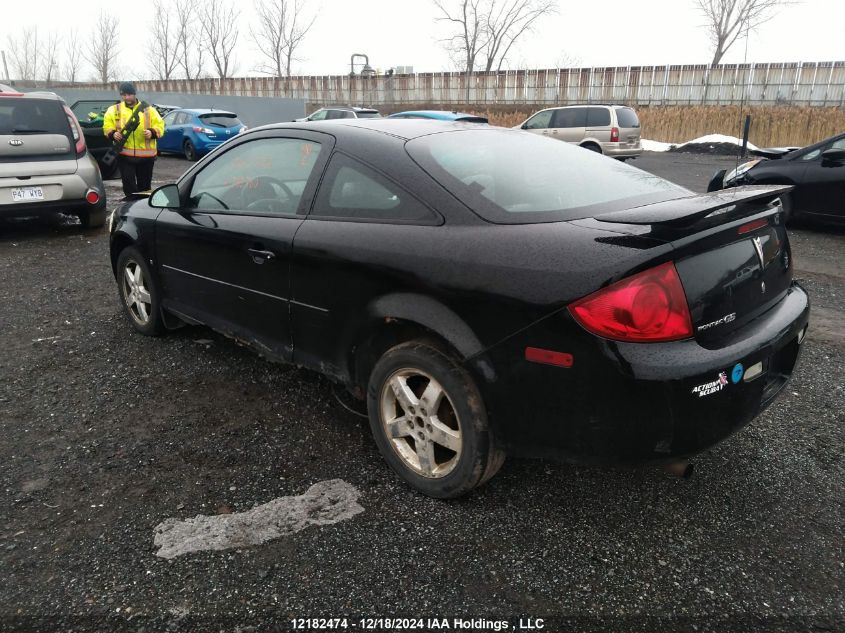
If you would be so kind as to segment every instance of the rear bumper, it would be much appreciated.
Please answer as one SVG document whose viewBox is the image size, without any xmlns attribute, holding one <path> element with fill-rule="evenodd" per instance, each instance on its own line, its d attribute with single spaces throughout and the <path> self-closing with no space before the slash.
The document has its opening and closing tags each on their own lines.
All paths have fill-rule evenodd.
<svg viewBox="0 0 845 633">
<path fill-rule="evenodd" d="M 603 154 L 611 157 L 620 158 L 631 158 L 640 156 L 643 152 L 641 144 L 637 143 L 637 146 L 632 147 L 625 143 L 619 143 L 607 142 L 601 144 Z"/>
<path fill-rule="evenodd" d="M 512 365 L 516 381 L 507 389 L 509 398 L 493 398 L 491 419 L 498 422 L 507 445 L 514 454 L 596 463 L 638 463 L 668 461 L 689 457 L 713 445 L 742 428 L 770 404 L 789 379 L 800 353 L 799 335 L 804 332 L 809 320 L 809 300 L 802 287 L 793 283 L 785 298 L 769 311 L 730 336 L 715 349 L 707 349 L 694 340 L 655 344 L 626 344 L 593 338 L 592 350 L 563 336 L 556 349 L 573 352 L 574 364 L 570 369 L 522 363 Z M 763 371 L 755 378 L 745 381 L 745 372 L 760 363 Z M 537 343 L 523 338 L 518 347 Z"/>
<path fill-rule="evenodd" d="M 0 217 L 24 217 L 60 211 L 72 213 L 104 209 L 106 205 L 106 193 L 99 170 L 93 157 L 87 153 L 77 160 L 77 172 L 69 174 L 33 176 L 23 179 L 14 177 L 0 178 Z M 44 199 L 39 201 L 22 203 L 13 201 L 11 190 L 16 188 L 38 186 L 42 188 Z M 84 197 L 90 189 L 99 193 L 99 201 L 95 204 L 89 204 Z"/>
</svg>

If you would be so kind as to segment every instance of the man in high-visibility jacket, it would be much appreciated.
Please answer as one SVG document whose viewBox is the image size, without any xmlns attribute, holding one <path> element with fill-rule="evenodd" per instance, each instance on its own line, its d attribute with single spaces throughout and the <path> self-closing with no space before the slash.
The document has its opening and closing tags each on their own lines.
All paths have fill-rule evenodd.
<svg viewBox="0 0 845 633">
<path fill-rule="evenodd" d="M 164 121 L 154 107 L 150 105 L 139 111 L 141 105 L 136 96 L 136 89 L 131 82 L 123 82 L 119 88 L 121 101 L 109 108 L 105 113 L 103 125 L 104 134 L 116 143 L 124 142 L 118 157 L 118 165 L 120 170 L 124 192 L 127 196 L 136 192 L 150 190 L 154 164 L 157 154 L 157 141 L 164 133 Z M 138 111 L 138 126 L 133 130 L 127 131 L 127 127 L 136 111 Z"/>
</svg>

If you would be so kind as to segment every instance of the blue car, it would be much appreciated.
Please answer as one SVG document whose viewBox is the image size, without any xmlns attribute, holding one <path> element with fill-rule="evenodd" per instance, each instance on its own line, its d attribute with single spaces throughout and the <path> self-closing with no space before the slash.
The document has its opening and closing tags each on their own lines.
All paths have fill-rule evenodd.
<svg viewBox="0 0 845 633">
<path fill-rule="evenodd" d="M 169 153 L 182 154 L 190 161 L 195 161 L 229 139 L 235 136 L 247 128 L 234 113 L 220 110 L 204 109 L 178 109 L 170 112 L 164 117 L 165 127 L 165 134 L 158 142 L 159 153 Z"/>
<path fill-rule="evenodd" d="M 477 123 L 488 124 L 488 119 L 484 117 L 471 114 L 451 111 L 431 110 L 422 110 L 418 111 L 407 111 L 391 114 L 386 118 L 417 119 L 430 119 L 448 121 L 456 121 L 468 123 Z"/>
</svg>

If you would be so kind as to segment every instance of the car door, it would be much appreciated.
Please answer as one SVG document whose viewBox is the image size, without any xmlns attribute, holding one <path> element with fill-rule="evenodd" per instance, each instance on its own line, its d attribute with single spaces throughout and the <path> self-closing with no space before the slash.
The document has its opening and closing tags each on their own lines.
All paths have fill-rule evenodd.
<svg viewBox="0 0 845 633">
<path fill-rule="evenodd" d="M 845 149 L 845 138 L 841 138 L 816 149 L 800 158 L 799 161 L 806 164 L 806 168 L 801 176 L 799 185 L 792 193 L 793 208 L 800 212 L 822 215 L 829 215 L 838 218 L 845 216 L 845 163 L 827 161 L 822 158 L 823 152 L 829 149 Z"/>
<path fill-rule="evenodd" d="M 532 116 L 521 126 L 523 130 L 537 134 L 546 135 L 551 134 L 549 129 L 553 115 L 555 111 L 550 109 L 541 111 Z"/>
<path fill-rule="evenodd" d="M 586 132 L 587 114 L 588 108 L 584 107 L 567 107 L 556 110 L 550 126 L 550 136 L 557 139 L 571 143 L 579 143 L 584 139 Z"/>
<path fill-rule="evenodd" d="M 590 138 L 596 140 L 602 144 L 611 142 L 611 122 L 610 109 L 606 106 L 592 106 L 587 108 L 586 125 L 584 134 L 581 138 Z"/>
<path fill-rule="evenodd" d="M 181 208 L 177 211 L 164 210 L 158 218 L 156 229 L 157 268 L 162 281 L 165 307 L 246 342 L 269 357 L 290 361 L 292 346 L 289 311 L 290 287 L 290 261 L 293 238 L 311 202 L 317 181 L 333 144 L 332 137 L 321 133 L 292 130 L 259 133 L 234 144 L 180 182 Z"/>
<path fill-rule="evenodd" d="M 163 119 L 165 126 L 165 130 L 164 134 L 157 144 L 160 151 L 173 152 L 181 151 L 179 143 L 176 139 L 178 134 L 179 141 L 181 141 L 181 132 L 177 132 L 175 128 L 177 117 L 179 114 L 178 110 L 167 114 Z"/>
<path fill-rule="evenodd" d="M 438 229 L 441 218 L 402 187 L 373 168 L 342 152 L 336 152 L 328 165 L 310 214 L 296 235 L 292 273 L 293 286 L 291 308 L 292 328 L 295 342 L 294 362 L 329 374 L 340 375 L 351 334 L 366 316 L 366 305 L 375 297 L 400 290 L 407 284 L 425 282 L 405 279 L 395 253 L 396 239 L 408 244 L 415 244 L 414 234 L 425 236 Z M 408 252 L 408 257 L 425 257 L 420 253 Z"/>
</svg>

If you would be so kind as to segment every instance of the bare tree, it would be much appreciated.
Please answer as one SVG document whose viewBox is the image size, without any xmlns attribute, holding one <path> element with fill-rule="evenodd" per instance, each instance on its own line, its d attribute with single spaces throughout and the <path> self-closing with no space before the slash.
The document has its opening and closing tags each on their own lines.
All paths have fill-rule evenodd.
<svg viewBox="0 0 845 633">
<path fill-rule="evenodd" d="M 777 8 L 787 4 L 792 4 L 791 0 L 695 0 L 696 4 L 707 20 L 706 28 L 708 29 L 713 49 L 713 58 L 711 62 L 711 67 L 717 66 L 728 49 L 733 45 L 743 32 L 747 32 L 755 29 L 772 18 Z"/>
<path fill-rule="evenodd" d="M 205 0 L 204 5 L 204 16 L 201 23 L 202 33 L 204 37 L 204 46 L 211 57 L 219 78 L 224 79 L 235 72 L 235 62 L 233 54 L 239 35 L 237 24 L 240 13 L 234 6 L 222 0 Z"/>
<path fill-rule="evenodd" d="M 172 4 L 159 0 L 154 0 L 153 5 L 155 9 L 154 20 L 155 27 L 152 32 L 150 46 L 153 67 L 158 78 L 169 80 L 175 71 L 179 60 L 179 34 L 176 22 L 173 18 L 170 8 Z"/>
<path fill-rule="evenodd" d="M 201 31 L 196 23 L 198 19 L 198 0 L 177 0 L 175 4 L 176 14 L 176 29 L 177 53 L 178 65 L 188 80 L 201 78 L 203 72 L 204 46 L 201 45 L 200 37 Z"/>
<path fill-rule="evenodd" d="M 76 82 L 81 69 L 82 61 L 82 50 L 79 38 L 79 33 L 77 29 L 73 29 L 68 32 L 65 40 L 64 53 L 65 63 L 62 72 L 63 78 L 71 83 Z"/>
<path fill-rule="evenodd" d="M 434 0 L 434 4 L 442 15 L 437 19 L 451 23 L 454 30 L 453 34 L 443 42 L 454 63 L 461 65 L 463 71 L 470 75 L 476 68 L 476 60 L 487 45 L 488 39 L 484 17 L 484 0 L 460 0 L 458 6 L 454 7 L 445 0 Z"/>
<path fill-rule="evenodd" d="M 88 42 L 84 55 L 86 59 L 93 67 L 100 82 L 105 84 L 114 78 L 114 64 L 117 58 L 119 50 L 117 45 L 119 40 L 119 18 L 101 11 Z"/>
<path fill-rule="evenodd" d="M 22 29 L 17 37 L 7 36 L 7 41 L 10 57 L 11 71 L 17 79 L 26 80 L 37 80 L 41 66 L 41 49 L 39 45 L 38 31 L 37 26 L 27 26 Z"/>
<path fill-rule="evenodd" d="M 557 0 L 506 0 L 502 2 L 491 0 L 485 22 L 487 36 L 484 52 L 486 58 L 485 71 L 491 71 L 495 67 L 500 70 L 510 51 L 515 41 L 531 30 L 534 24 L 539 18 L 557 12 Z"/>
<path fill-rule="evenodd" d="M 453 30 L 451 36 L 443 41 L 456 63 L 461 60 L 465 73 L 470 74 L 480 67 L 487 71 L 501 69 L 515 42 L 532 29 L 539 18 L 557 11 L 557 0 L 433 0 L 440 14 L 439 20 L 450 23 Z"/>
<path fill-rule="evenodd" d="M 43 51 L 44 53 L 42 69 L 42 75 L 48 87 L 60 73 L 59 60 L 59 49 L 60 37 L 58 33 L 54 31 L 50 31 L 46 39 L 43 43 L 44 47 Z"/>
<path fill-rule="evenodd" d="M 308 0 L 257 0 L 255 6 L 258 17 L 257 27 L 253 33 L 253 39 L 259 51 L 270 63 L 259 66 L 258 71 L 274 73 L 276 77 L 290 76 L 292 62 L 297 60 L 296 55 L 297 50 L 316 20 L 316 14 L 309 19 L 304 11 Z"/>
</svg>

